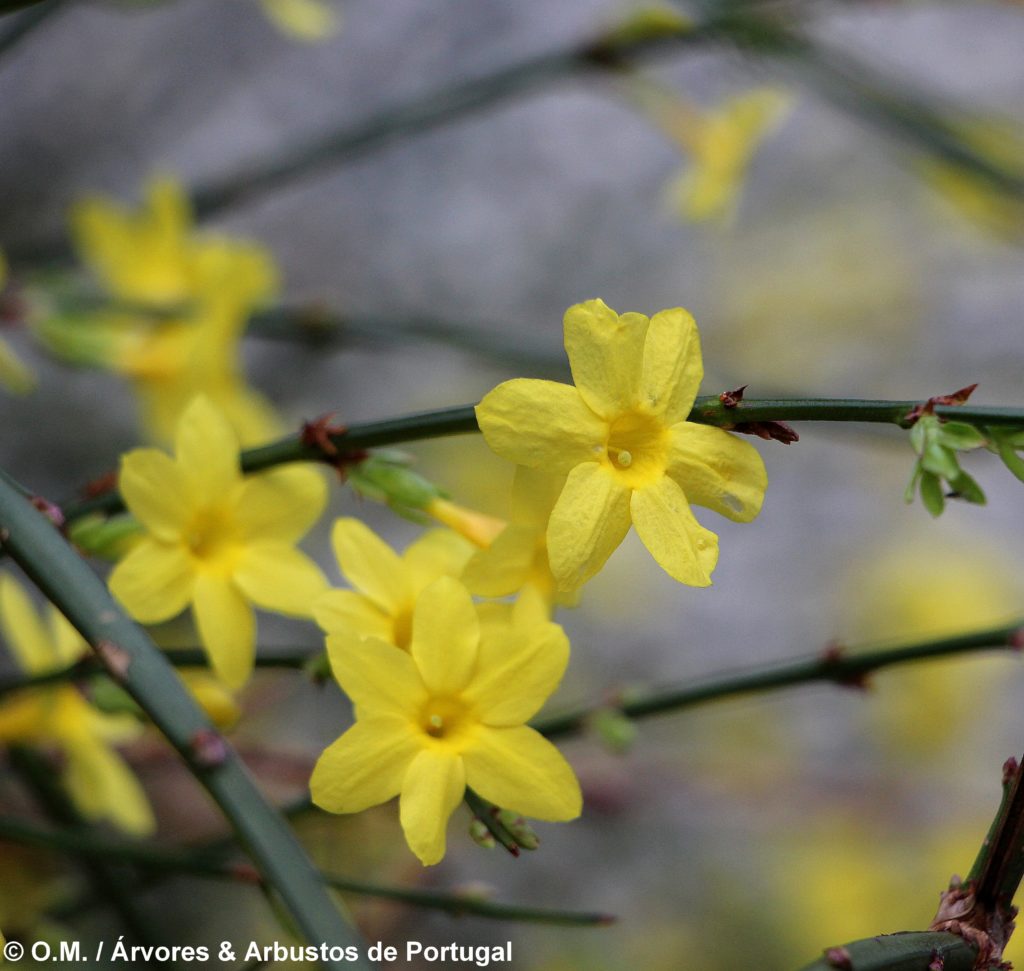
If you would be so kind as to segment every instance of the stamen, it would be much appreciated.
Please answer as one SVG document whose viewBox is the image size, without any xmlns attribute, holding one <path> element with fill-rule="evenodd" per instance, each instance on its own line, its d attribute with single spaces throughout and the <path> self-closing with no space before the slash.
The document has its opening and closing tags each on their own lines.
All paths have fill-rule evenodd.
<svg viewBox="0 0 1024 971">
<path fill-rule="evenodd" d="M 616 461 L 619 466 L 623 468 L 628 468 L 631 466 L 633 459 L 632 454 L 626 450 L 620 450 L 616 457 Z"/>
</svg>

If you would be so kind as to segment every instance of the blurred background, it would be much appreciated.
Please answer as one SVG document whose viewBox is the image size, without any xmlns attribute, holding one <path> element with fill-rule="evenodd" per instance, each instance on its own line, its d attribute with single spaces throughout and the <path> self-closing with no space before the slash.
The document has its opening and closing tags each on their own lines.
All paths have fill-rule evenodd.
<svg viewBox="0 0 1024 971">
<path fill-rule="evenodd" d="M 561 347 L 561 317 L 568 305 L 598 296 L 620 312 L 687 306 L 701 326 L 708 394 L 747 385 L 747 395 L 923 399 L 978 382 L 972 403 L 1024 405 L 1020 315 L 1024 300 L 1021 205 L 975 174 L 953 171 L 922 141 L 835 96 L 819 71 L 725 40 L 669 48 L 630 72 L 594 69 L 548 80 L 416 132 L 398 130 L 351 156 L 321 163 L 211 210 L 202 227 L 268 246 L 278 266 L 285 305 L 327 308 L 353 324 L 328 344 L 250 334 L 242 344 L 248 381 L 274 404 L 287 428 L 330 411 L 347 424 L 475 401 L 500 381 L 519 375 L 568 378 Z M 393 804 L 350 818 L 305 813 L 295 824 L 319 865 L 360 878 L 444 888 L 487 883 L 501 901 L 609 912 L 619 918 L 610 928 L 559 928 L 459 918 L 348 896 L 364 937 L 391 943 L 513 943 L 513 968 L 527 970 L 799 968 L 828 946 L 871 934 L 927 927 L 950 874 L 967 872 L 998 803 L 1001 764 L 1024 744 L 1020 658 L 991 652 L 881 672 L 865 692 L 820 684 L 644 720 L 628 754 L 611 753 L 593 736 L 559 743 L 584 784 L 585 814 L 572 825 L 538 825 L 543 847 L 517 860 L 469 841 L 465 811 L 453 817 L 445 862 L 425 872 L 404 846 Z M 636 11 L 617 0 L 337 1 L 333 29 L 297 37 L 255 0 L 112 2 L 43 3 L 0 22 L 0 241 L 15 288 L 64 271 L 71 204 L 96 192 L 136 206 L 150 177 L 169 174 L 192 188 L 227 184 L 329 133 L 350 131 L 391 110 L 608 34 Z M 1023 615 L 1021 485 L 984 450 L 964 461 L 989 496 L 986 507 L 951 502 L 938 520 L 902 496 L 915 459 L 903 432 L 879 425 L 799 425 L 800 443 L 757 442 L 770 474 L 763 514 L 748 526 L 700 515 L 720 536 L 721 556 L 711 589 L 684 588 L 665 576 L 631 535 L 573 609 L 558 613 L 574 645 L 569 673 L 549 710 L 817 652 L 833 641 L 865 645 L 970 630 Z M 852 2 L 751 5 L 813 39 L 829 65 L 851 60 L 887 93 L 947 112 L 982 156 L 1022 173 L 1024 7 L 1017 3 Z M 3 396 L 0 465 L 40 494 L 59 500 L 116 466 L 118 454 L 146 440 L 130 385 L 115 375 L 58 361 L 10 311 L 3 337 L 38 377 L 30 394 Z M 349 706 L 332 684 L 317 688 L 296 672 L 260 672 L 242 699 L 245 714 L 231 736 L 275 800 L 300 798 L 315 758 L 350 722 Z M 108 908 L 68 906 L 83 890 L 74 861 L 0 844 L 0 927 L 87 941 L 120 933 Z M 699 220 L 680 210 L 672 184 L 696 163 L 698 122 L 740 95 L 770 85 L 788 104 L 753 147 L 725 211 Z M 175 877 L 138 896 L 169 944 L 285 939 L 271 907 L 251 888 Z M 218 814 L 159 739 L 147 737 L 126 750 L 158 813 L 160 841 L 198 841 L 224 833 Z M 408 446 L 417 470 L 467 505 L 504 517 L 512 471 L 474 435 Z M 340 584 L 327 539 L 330 517 L 356 514 L 401 549 L 421 528 L 339 486 L 326 520 L 305 545 Z M 315 626 L 261 616 L 260 643 L 316 645 Z M 16 778 L 0 776 L 3 811 L 26 809 Z"/>
</svg>

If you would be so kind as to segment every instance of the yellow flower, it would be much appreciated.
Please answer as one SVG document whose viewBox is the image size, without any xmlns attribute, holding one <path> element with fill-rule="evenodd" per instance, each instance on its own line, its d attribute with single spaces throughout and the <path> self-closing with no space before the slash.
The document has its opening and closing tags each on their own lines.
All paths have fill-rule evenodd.
<svg viewBox="0 0 1024 971">
<path fill-rule="evenodd" d="M 35 378 L 32 372 L 17 356 L 4 339 L 0 339 L 0 386 L 11 392 L 18 394 L 25 394 L 35 386 Z M 5 256 L 0 251 L 0 291 L 4 289 L 7 273 L 7 265 Z"/>
<path fill-rule="evenodd" d="M 240 370 L 238 342 L 251 312 L 273 295 L 278 282 L 270 253 L 253 243 L 194 233 L 188 199 L 181 185 L 167 178 L 150 182 L 143 207 L 133 212 L 102 198 L 89 198 L 78 203 L 72 211 L 72 230 L 80 255 L 112 298 L 164 312 L 159 318 L 114 309 L 83 319 L 49 321 L 40 326 L 40 335 L 57 351 L 85 363 L 100 364 L 129 377 L 141 400 L 144 423 L 156 440 L 171 440 L 179 416 L 196 394 L 204 393 L 223 410 L 246 445 L 265 440 L 278 432 L 278 423 L 269 404 L 245 386 Z"/>
<path fill-rule="evenodd" d="M 53 745 L 65 756 L 65 781 L 70 795 L 84 816 L 93 820 L 108 820 L 128 832 L 140 835 L 153 831 L 155 825 L 149 803 L 135 776 L 112 746 L 137 737 L 142 728 L 131 716 L 109 715 L 99 712 L 69 683 L 18 691 L 0 706 L 0 742 Z M 35 611 L 25 593 L 12 577 L 3 574 L 0 578 L 0 629 L 20 666 L 27 674 L 38 675 L 73 664 L 88 648 L 73 627 L 52 605 L 45 621 Z"/>
<path fill-rule="evenodd" d="M 670 186 L 669 195 L 673 205 L 684 219 L 696 221 L 719 219 L 727 222 L 734 217 L 748 168 L 755 153 L 763 141 L 783 120 L 792 99 L 775 89 L 758 88 L 727 100 L 716 108 L 703 112 L 673 92 L 635 78 L 626 90 L 660 128 L 690 157 L 691 165 Z"/>
<path fill-rule="evenodd" d="M 579 602 L 578 592 L 560 590 L 551 570 L 547 551 L 546 532 L 550 515 L 564 484 L 564 476 L 549 475 L 545 471 L 518 466 L 516 470 L 512 491 L 511 521 L 487 548 L 476 553 L 468 563 L 461 578 L 472 593 L 488 597 L 501 597 L 516 593 L 528 587 L 537 591 L 550 609 L 553 604 L 571 606 Z"/>
<path fill-rule="evenodd" d="M 478 547 L 485 548 L 502 532 L 507 523 L 479 511 L 462 506 L 437 495 L 425 505 L 423 511 L 437 521 L 448 527 L 467 539 Z"/>
<path fill-rule="evenodd" d="M 310 616 L 312 602 L 327 585 L 318 567 L 294 546 L 321 514 L 326 503 L 326 485 L 316 470 L 302 467 L 280 468 L 247 477 L 240 473 L 238 441 L 224 417 L 202 396 L 189 405 L 178 425 L 174 459 L 157 449 L 136 449 L 121 458 L 120 485 L 127 507 L 147 531 L 111 573 L 109 588 L 131 614 L 145 624 L 169 620 L 191 604 L 200 639 L 216 673 L 229 688 L 240 688 L 252 671 L 255 647 L 255 627 L 252 605 L 296 616 Z"/>
<path fill-rule="evenodd" d="M 513 379 L 492 390 L 477 407 L 477 418 L 486 441 L 497 454 L 525 466 L 568 476 L 547 524 L 547 547 L 552 572 L 561 587 L 573 590 L 596 573 L 633 525 L 658 564 L 677 580 L 695 586 L 707 586 L 718 557 L 717 536 L 697 523 L 689 507 L 692 503 L 710 508 L 734 521 L 748 522 L 759 513 L 766 486 L 766 472 L 756 448 L 723 430 L 686 421 L 703 375 L 698 333 L 692 316 L 681 308 L 663 310 L 650 319 L 637 313 L 617 314 L 598 299 L 570 307 L 565 316 L 565 344 L 576 386 L 535 379 Z"/>
<path fill-rule="evenodd" d="M 265 12 L 278 27 L 282 31 L 301 40 L 314 41 L 326 38 L 335 33 L 340 25 L 340 15 L 337 9 L 322 0 L 262 0 Z"/>
<path fill-rule="evenodd" d="M 413 611 L 417 598 L 428 585 L 442 576 L 458 577 L 474 549 L 467 540 L 447 530 L 432 530 L 411 544 L 400 557 L 366 525 L 354 518 L 337 519 L 332 532 L 332 544 L 342 573 L 356 590 L 331 589 L 319 598 L 314 609 L 315 618 L 326 633 L 371 635 L 403 649 L 409 649 Z"/>
<path fill-rule="evenodd" d="M 357 722 L 320 756 L 310 781 L 314 803 L 331 812 L 357 812 L 400 795 L 400 819 L 408 844 L 425 866 L 438 862 L 444 856 L 446 823 L 469 786 L 492 803 L 534 818 L 559 822 L 577 817 L 581 808 L 580 789 L 571 769 L 554 746 L 526 724 L 558 685 L 568 661 L 569 644 L 560 627 L 552 623 L 489 624 L 482 627 L 467 590 L 456 580 L 443 576 L 424 590 L 415 605 L 409 654 L 377 638 L 335 634 L 326 639 L 334 675 L 353 703 Z"/>
</svg>

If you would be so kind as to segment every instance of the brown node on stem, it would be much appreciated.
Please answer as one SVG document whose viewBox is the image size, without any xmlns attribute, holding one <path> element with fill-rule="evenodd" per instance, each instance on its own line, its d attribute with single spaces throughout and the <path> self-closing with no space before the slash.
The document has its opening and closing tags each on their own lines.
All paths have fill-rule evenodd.
<svg viewBox="0 0 1024 971">
<path fill-rule="evenodd" d="M 820 655 L 820 659 L 828 677 L 837 685 L 863 691 L 867 691 L 871 687 L 868 673 L 863 671 L 843 671 L 842 666 L 845 659 L 845 647 L 837 641 L 830 641 Z"/>
<path fill-rule="evenodd" d="M 361 449 L 341 451 L 333 438 L 344 435 L 348 429 L 346 425 L 339 423 L 332 424 L 331 420 L 336 413 L 331 412 L 311 421 L 303 422 L 300 434 L 301 443 L 320 452 L 324 462 L 335 468 L 341 479 L 345 479 L 347 467 L 364 461 L 370 454 L 365 450 Z"/>
<path fill-rule="evenodd" d="M 735 408 L 743 398 L 747 385 L 744 385 L 734 390 L 722 392 L 719 396 L 719 400 L 725 408 Z"/>
<path fill-rule="evenodd" d="M 42 512 L 51 523 L 59 530 L 63 531 L 66 523 L 66 519 L 62 510 L 58 505 L 48 500 L 41 496 L 33 495 L 30 500 L 33 507 Z"/>
<path fill-rule="evenodd" d="M 930 397 L 925 403 L 917 405 L 908 412 L 904 419 L 909 424 L 915 424 L 922 416 L 933 415 L 935 406 L 957 406 L 966 402 L 979 384 L 975 383 L 950 394 Z"/>
<path fill-rule="evenodd" d="M 770 420 L 766 421 L 758 421 L 740 422 L 728 427 L 732 431 L 740 433 L 753 435 L 762 439 L 776 441 L 787 445 L 799 441 L 799 435 L 794 428 L 785 422 Z"/>
<path fill-rule="evenodd" d="M 228 752 L 226 742 L 218 732 L 208 727 L 195 732 L 189 740 L 189 747 L 192 759 L 197 766 L 206 769 L 217 768 L 226 761 Z"/>
<path fill-rule="evenodd" d="M 111 640 L 101 640 L 95 646 L 96 653 L 104 667 L 117 684 L 125 684 L 131 663 L 131 656 L 126 650 Z"/>
<path fill-rule="evenodd" d="M 825 959 L 829 966 L 844 971 L 853 971 L 852 957 L 848 949 L 844 946 L 826 948 L 824 952 Z"/>
<path fill-rule="evenodd" d="M 82 490 L 83 498 L 90 499 L 111 493 L 117 488 L 118 482 L 118 471 L 112 470 L 86 483 Z"/>
</svg>

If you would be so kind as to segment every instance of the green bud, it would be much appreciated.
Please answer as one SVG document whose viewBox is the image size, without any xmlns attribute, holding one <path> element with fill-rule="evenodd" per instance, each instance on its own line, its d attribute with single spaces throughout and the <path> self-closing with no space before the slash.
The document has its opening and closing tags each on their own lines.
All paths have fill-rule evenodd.
<svg viewBox="0 0 1024 971">
<path fill-rule="evenodd" d="M 520 847 L 525 850 L 536 850 L 540 844 L 539 838 L 522 816 L 510 810 L 501 809 L 498 813 L 498 819 Z"/>
<path fill-rule="evenodd" d="M 119 560 L 128 552 L 135 540 L 143 531 L 141 526 L 133 517 L 126 515 L 110 518 L 97 515 L 86 517 L 72 523 L 69 529 L 69 540 L 85 554 L 111 561 Z"/>
<path fill-rule="evenodd" d="M 407 467 L 407 460 L 401 461 L 396 459 L 395 453 L 375 453 L 349 470 L 348 479 L 355 490 L 368 498 L 387 504 L 400 514 L 421 522 L 422 516 L 418 515 L 433 499 L 447 496 L 441 489 Z"/>
<path fill-rule="evenodd" d="M 496 846 L 496 841 L 484 822 L 475 817 L 471 822 L 469 829 L 469 836 L 476 844 L 486 849 L 492 849 Z"/>
<path fill-rule="evenodd" d="M 638 733 L 635 723 L 617 709 L 609 708 L 603 708 L 593 713 L 589 720 L 590 727 L 604 746 L 611 752 L 615 754 L 623 754 L 629 750 L 635 741 Z"/>
<path fill-rule="evenodd" d="M 924 470 L 947 480 L 951 480 L 957 477 L 961 471 L 955 452 L 939 444 L 935 441 L 930 441 L 926 445 L 921 457 L 921 465 Z"/>
</svg>

